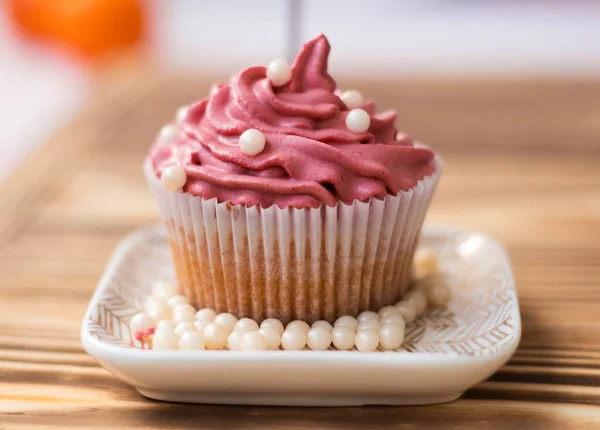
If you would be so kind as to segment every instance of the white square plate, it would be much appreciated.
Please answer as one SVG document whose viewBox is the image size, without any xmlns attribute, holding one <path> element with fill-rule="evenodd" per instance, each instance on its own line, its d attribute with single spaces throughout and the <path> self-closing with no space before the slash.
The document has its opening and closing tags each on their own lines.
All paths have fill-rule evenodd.
<svg viewBox="0 0 600 430">
<path fill-rule="evenodd" d="M 163 226 L 152 226 L 138 231 L 124 239 L 113 255 L 86 312 L 81 333 L 84 348 L 113 374 L 136 387 L 141 394 L 155 399 L 199 403 L 328 406 L 378 404 L 408 405 L 446 402 L 457 398 L 467 389 L 488 377 L 507 361 L 516 349 L 521 333 L 520 317 L 513 275 L 508 258 L 502 246 L 492 239 L 481 234 L 440 227 L 423 229 L 420 245 L 436 249 L 442 270 L 452 291 L 452 299 L 447 307 L 430 309 L 407 328 L 404 345 L 397 351 L 380 351 L 364 353 L 356 351 L 275 351 L 253 352 L 227 351 L 148 351 L 132 340 L 128 321 L 141 310 L 155 280 L 174 278 L 169 246 Z"/>
</svg>

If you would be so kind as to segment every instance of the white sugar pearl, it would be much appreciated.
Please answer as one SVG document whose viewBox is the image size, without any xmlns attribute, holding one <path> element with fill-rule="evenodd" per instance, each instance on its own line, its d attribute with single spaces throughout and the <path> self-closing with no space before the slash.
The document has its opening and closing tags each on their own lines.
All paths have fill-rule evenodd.
<svg viewBox="0 0 600 430">
<path fill-rule="evenodd" d="M 172 296 L 177 295 L 177 285 L 173 283 L 164 281 L 159 281 L 154 284 L 152 289 L 154 298 L 157 298 L 167 300 Z"/>
<path fill-rule="evenodd" d="M 175 118 L 177 122 L 183 122 L 187 116 L 187 115 L 189 111 L 189 107 L 187 106 L 182 106 L 178 108 L 175 115 Z"/>
<path fill-rule="evenodd" d="M 158 139 L 162 141 L 168 141 L 172 139 L 176 136 L 177 132 L 177 130 L 175 126 L 171 125 L 166 125 L 161 128 Z"/>
<path fill-rule="evenodd" d="M 375 331 L 379 330 L 380 326 L 380 324 L 378 320 L 370 319 L 372 320 L 367 320 L 360 323 L 357 329 L 357 333 L 358 332 L 366 330 L 375 330 Z"/>
<path fill-rule="evenodd" d="M 212 323 L 211 321 L 199 320 L 198 320 L 193 323 L 197 330 L 198 331 L 202 333 L 204 328 L 208 325 Z"/>
<path fill-rule="evenodd" d="M 246 333 L 234 331 L 229 334 L 229 335 L 227 339 L 227 346 L 229 350 L 240 350 L 241 348 L 241 342 L 242 336 Z"/>
<path fill-rule="evenodd" d="M 155 331 L 167 330 L 170 331 L 174 332 L 175 329 L 177 325 L 176 323 L 170 320 L 166 319 L 158 321 Z"/>
<path fill-rule="evenodd" d="M 354 345 L 355 335 L 353 330 L 346 326 L 342 326 L 340 327 L 335 327 L 331 334 L 332 338 L 332 342 L 336 349 L 341 350 L 348 350 L 352 349 Z"/>
<path fill-rule="evenodd" d="M 264 134 L 260 131 L 255 129 L 248 129 L 240 135 L 239 139 L 239 143 L 240 149 L 244 154 L 253 156 L 258 154 L 263 151 L 266 142 Z"/>
<path fill-rule="evenodd" d="M 332 337 L 331 332 L 328 328 L 320 326 L 309 330 L 306 335 L 306 340 L 308 347 L 312 350 L 327 350 L 330 346 L 332 341 Z"/>
<path fill-rule="evenodd" d="M 267 341 L 268 349 L 271 350 L 275 350 L 279 348 L 281 341 L 281 335 L 277 332 L 275 328 L 269 327 L 262 327 L 257 331 L 264 336 Z"/>
<path fill-rule="evenodd" d="M 179 350 L 204 350 L 204 339 L 202 334 L 196 331 L 186 331 L 181 334 L 179 341 Z"/>
<path fill-rule="evenodd" d="M 266 74 L 267 77 L 271 82 L 274 87 L 282 86 L 286 84 L 290 81 L 292 76 L 292 72 L 291 68 L 285 60 L 281 59 L 277 59 L 270 62 L 267 67 Z"/>
<path fill-rule="evenodd" d="M 187 303 L 180 303 L 175 305 L 172 309 L 173 313 L 173 315 L 176 315 L 182 313 L 190 313 L 194 314 L 194 320 L 196 311 L 194 307 L 191 304 Z"/>
<path fill-rule="evenodd" d="M 235 316 L 230 313 L 221 313 L 217 315 L 213 321 L 216 324 L 218 324 L 228 330 L 228 333 L 232 331 L 234 327 L 238 320 Z"/>
<path fill-rule="evenodd" d="M 363 105 L 364 101 L 361 93 L 355 90 L 347 90 L 341 94 L 340 98 L 349 109 L 353 109 L 358 108 Z"/>
<path fill-rule="evenodd" d="M 304 321 L 300 320 L 296 320 L 291 322 L 286 326 L 286 330 L 291 330 L 298 329 L 304 332 L 305 333 L 309 331 L 310 330 L 310 326 Z"/>
<path fill-rule="evenodd" d="M 379 344 L 379 336 L 377 331 L 373 330 L 364 330 L 358 332 L 355 337 L 355 344 L 357 349 L 362 352 L 366 352 L 375 351 Z"/>
<path fill-rule="evenodd" d="M 379 337 L 379 341 L 381 345 L 384 349 L 393 350 L 398 349 L 401 345 L 403 341 L 405 332 L 404 327 L 396 325 L 384 325 L 378 332 Z"/>
<path fill-rule="evenodd" d="M 404 301 L 400 301 L 394 306 L 400 314 L 405 322 L 405 324 L 409 324 L 413 322 L 416 317 L 416 311 L 412 303 Z"/>
<path fill-rule="evenodd" d="M 179 341 L 178 337 L 173 331 L 166 329 L 156 331 L 153 337 L 152 346 L 153 350 L 173 350 L 177 349 Z"/>
<path fill-rule="evenodd" d="M 206 349 L 213 350 L 217 350 L 222 349 L 227 344 L 229 331 L 224 327 L 219 324 L 211 323 L 204 328 L 203 333 L 204 340 Z"/>
<path fill-rule="evenodd" d="M 181 304 L 188 304 L 188 301 L 186 297 L 182 295 L 176 295 L 171 297 L 170 297 L 167 302 L 170 307 L 173 308 L 178 305 Z"/>
<path fill-rule="evenodd" d="M 157 301 L 147 309 L 147 313 L 154 319 L 157 321 L 169 319 L 171 316 L 171 308 L 163 301 Z"/>
<path fill-rule="evenodd" d="M 247 318 L 243 318 L 236 322 L 234 326 L 233 331 L 239 331 L 244 332 L 257 331 L 259 327 L 257 323 L 253 319 Z"/>
<path fill-rule="evenodd" d="M 431 306 L 439 306 L 444 305 L 448 303 L 451 297 L 451 292 L 448 286 L 442 283 L 438 283 L 427 289 L 427 293 L 428 301 Z"/>
<path fill-rule="evenodd" d="M 414 258 L 414 266 L 415 276 L 418 278 L 423 278 L 429 275 L 436 273 L 438 270 L 438 263 L 437 254 L 431 249 L 425 248 L 421 248 L 416 251 Z"/>
<path fill-rule="evenodd" d="M 197 330 L 193 322 L 183 322 L 179 324 L 178 324 L 174 331 L 176 335 L 180 336 L 186 331 L 197 331 Z"/>
<path fill-rule="evenodd" d="M 378 314 L 372 311 L 366 311 L 362 312 L 358 315 L 357 320 L 359 324 L 365 321 L 369 320 L 373 320 L 378 321 L 380 317 Z"/>
<path fill-rule="evenodd" d="M 332 331 L 333 327 L 328 321 L 322 320 L 321 320 L 314 322 L 311 326 L 311 328 L 324 328 L 328 330 L 330 332 Z"/>
<path fill-rule="evenodd" d="M 382 318 L 380 322 L 381 326 L 390 325 L 395 325 L 404 329 L 406 325 L 404 319 L 400 313 L 396 313 L 394 314 L 389 314 Z"/>
<path fill-rule="evenodd" d="M 281 337 L 281 345 L 284 350 L 302 350 L 306 345 L 306 332 L 301 329 L 295 328 L 297 329 L 286 329 Z"/>
<path fill-rule="evenodd" d="M 143 312 L 135 315 L 130 323 L 130 328 L 134 334 L 137 332 L 143 332 L 147 330 L 152 329 L 156 327 L 156 322 L 147 312 Z"/>
<path fill-rule="evenodd" d="M 181 189 L 185 184 L 187 180 L 187 176 L 184 169 L 181 165 L 176 164 L 166 167 L 163 171 L 160 178 L 161 182 L 165 189 L 169 191 L 176 191 Z"/>
<path fill-rule="evenodd" d="M 271 328 L 275 330 L 280 336 L 282 335 L 284 331 L 284 327 L 282 323 L 277 319 L 272 318 L 268 318 L 268 319 L 263 320 L 261 324 L 260 323 L 260 328 Z"/>
<path fill-rule="evenodd" d="M 260 333 L 256 331 L 248 331 L 243 334 L 241 340 L 240 346 L 242 351 L 264 351 L 268 349 L 268 343 L 266 338 Z"/>
<path fill-rule="evenodd" d="M 216 313 L 213 309 L 207 308 L 203 308 L 196 313 L 196 319 L 206 321 L 213 322 L 217 314 Z"/>
<path fill-rule="evenodd" d="M 172 320 L 177 324 L 179 324 L 185 322 L 189 322 L 193 323 L 195 320 L 195 315 L 193 312 L 187 311 L 182 311 L 177 313 L 173 313 L 173 315 Z"/>
<path fill-rule="evenodd" d="M 418 288 L 414 288 L 406 294 L 403 300 L 408 302 L 412 304 L 414 308 L 417 315 L 421 314 L 427 309 L 428 301 L 426 294 L 422 289 Z"/>
<path fill-rule="evenodd" d="M 361 133 L 365 132 L 369 129 L 370 123 L 370 117 L 368 113 L 362 109 L 352 109 L 347 115 L 345 121 L 346 127 L 351 131 L 355 133 Z"/>
<path fill-rule="evenodd" d="M 146 301 L 144 305 L 144 309 L 147 313 L 148 311 L 148 310 L 155 306 L 159 303 L 164 302 L 164 300 L 151 296 Z"/>
<path fill-rule="evenodd" d="M 391 313 L 398 313 L 398 310 L 394 307 L 396 306 L 386 306 L 382 308 L 378 311 L 378 314 L 381 319 L 382 318 L 387 315 Z"/>
<path fill-rule="evenodd" d="M 334 326 L 335 328 L 344 326 L 349 328 L 355 332 L 357 328 L 359 323 L 358 322 L 354 317 L 347 315 L 340 317 L 335 321 Z"/>
</svg>

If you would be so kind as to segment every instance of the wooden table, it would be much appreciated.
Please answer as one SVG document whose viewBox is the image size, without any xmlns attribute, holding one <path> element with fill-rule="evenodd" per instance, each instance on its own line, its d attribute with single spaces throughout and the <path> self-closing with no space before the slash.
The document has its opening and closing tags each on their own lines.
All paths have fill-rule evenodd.
<svg viewBox="0 0 600 430">
<path fill-rule="evenodd" d="M 385 107 L 396 107 L 400 111 L 398 126 L 441 151 L 448 166 L 428 218 L 430 222 L 455 224 L 494 235 L 508 246 L 514 265 L 522 309 L 523 331 L 521 346 L 510 362 L 488 381 L 479 384 L 458 401 L 439 406 L 318 409 L 208 406 L 158 403 L 140 397 L 135 390 L 98 366 L 81 348 L 78 330 L 88 301 L 110 253 L 123 235 L 158 218 L 141 173 L 141 162 L 152 137 L 178 106 L 206 94 L 208 83 L 184 77 L 165 78 L 138 74 L 109 80 L 98 88 L 96 100 L 37 153 L 24 162 L 0 188 L 0 429 L 83 428 L 107 429 L 120 428 L 344 428 L 514 428 L 533 429 L 600 428 L 600 129 L 600 82 L 506 81 L 461 81 L 343 82 L 344 86 L 356 86 Z"/>
</svg>

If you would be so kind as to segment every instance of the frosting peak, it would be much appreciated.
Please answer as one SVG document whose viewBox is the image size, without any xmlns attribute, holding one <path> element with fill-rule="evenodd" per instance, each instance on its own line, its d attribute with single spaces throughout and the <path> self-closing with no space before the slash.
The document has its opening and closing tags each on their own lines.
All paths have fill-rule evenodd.
<svg viewBox="0 0 600 430">
<path fill-rule="evenodd" d="M 414 147 L 408 136 L 396 140 L 395 111 L 378 112 L 374 104 L 368 100 L 361 108 L 370 115 L 370 127 L 362 134 L 349 131 L 344 122 L 350 110 L 335 93 L 336 83 L 327 72 L 330 45 L 322 34 L 304 45 L 294 62 L 290 82 L 275 88 L 266 76 L 266 68 L 261 66 L 250 67 L 231 79 L 230 84 L 214 86 L 208 97 L 190 106 L 187 114 L 177 126 L 177 135 L 168 141 L 157 140 L 149 156 L 158 177 L 170 165 L 181 163 L 188 178 L 183 190 L 194 195 L 250 206 L 317 207 L 323 204 L 333 206 L 339 201 L 350 203 L 356 199 L 363 201 L 373 197 L 378 198 L 412 188 L 419 180 L 433 172 L 433 153 L 428 149 Z M 266 140 L 264 150 L 256 155 L 247 155 L 240 150 L 239 136 L 250 128 L 261 131 Z"/>
</svg>

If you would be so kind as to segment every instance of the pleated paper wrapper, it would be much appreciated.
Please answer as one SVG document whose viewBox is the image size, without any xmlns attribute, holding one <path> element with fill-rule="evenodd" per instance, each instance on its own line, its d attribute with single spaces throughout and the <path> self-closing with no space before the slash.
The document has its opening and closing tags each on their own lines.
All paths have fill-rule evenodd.
<svg viewBox="0 0 600 430">
<path fill-rule="evenodd" d="M 145 163 L 144 170 L 161 215 L 167 226 L 180 292 L 198 308 L 211 308 L 219 312 L 229 312 L 239 318 L 248 317 L 260 321 L 266 318 L 277 318 L 284 322 L 299 319 L 311 322 L 322 319 L 332 322 L 341 315 L 355 315 L 365 310 L 375 310 L 401 299 L 410 284 L 413 257 L 422 224 L 442 169 L 441 161 L 437 160 L 434 174 L 425 178 L 410 190 L 387 196 L 382 200 L 373 198 L 366 202 L 356 201 L 352 204 L 339 203 L 334 207 L 324 206 L 314 209 L 279 208 L 274 205 L 268 208 L 252 207 L 208 200 L 179 191 L 167 191 L 156 176 L 149 161 Z"/>
</svg>

